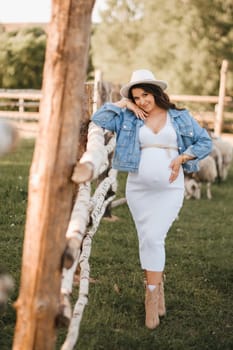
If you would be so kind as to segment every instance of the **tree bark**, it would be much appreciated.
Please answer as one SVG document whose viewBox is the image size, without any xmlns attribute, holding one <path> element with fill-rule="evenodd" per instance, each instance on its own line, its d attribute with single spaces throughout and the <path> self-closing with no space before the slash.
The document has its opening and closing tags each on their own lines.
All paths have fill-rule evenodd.
<svg viewBox="0 0 233 350">
<path fill-rule="evenodd" d="M 56 337 L 56 317 L 58 313 L 61 281 L 61 259 L 66 243 L 65 235 L 68 225 L 71 211 L 74 186 L 71 181 L 72 170 L 76 162 L 78 152 L 77 148 L 79 131 L 79 124 L 82 113 L 82 106 L 84 95 L 84 85 L 86 73 L 92 8 L 95 0 L 53 0 L 52 15 L 48 38 L 40 114 L 39 134 L 37 140 L 29 180 L 29 193 L 23 253 L 21 281 L 19 297 L 16 303 L 17 318 L 13 348 L 15 350 L 50 350 L 54 348 Z"/>
</svg>

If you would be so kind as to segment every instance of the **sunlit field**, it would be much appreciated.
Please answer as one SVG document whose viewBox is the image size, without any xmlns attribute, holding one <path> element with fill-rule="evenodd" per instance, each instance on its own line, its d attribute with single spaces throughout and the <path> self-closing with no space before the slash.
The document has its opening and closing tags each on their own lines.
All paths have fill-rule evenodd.
<svg viewBox="0 0 233 350">
<path fill-rule="evenodd" d="M 179 217 L 168 234 L 167 242 L 166 285 L 165 283 L 167 314 L 162 320 L 159 327 L 152 331 L 144 327 L 144 298 L 143 275 L 139 265 L 137 240 L 133 223 L 126 205 L 115 208 L 112 213 L 119 218 L 115 223 L 103 220 L 94 239 L 91 257 L 91 276 L 95 282 L 90 284 L 89 302 L 82 321 L 79 340 L 75 349 L 84 350 L 189 350 L 194 349 L 207 350 L 233 350 L 233 331 L 232 327 L 233 313 L 232 291 L 233 245 L 232 241 L 233 225 L 232 205 L 233 201 L 233 165 L 226 182 L 219 184 L 214 184 L 212 188 L 213 200 L 207 200 L 204 190 L 202 200 L 186 200 Z M 32 140 L 24 140 L 16 151 L 0 160 L 0 263 L 15 279 L 16 287 L 10 298 L 6 309 L 0 314 L 0 350 L 11 350 L 16 315 L 12 304 L 17 298 L 20 278 L 21 258 L 27 200 L 27 188 L 28 174 L 34 145 Z M 125 174 L 119 174 L 118 198 L 124 197 Z M 59 330 L 56 350 L 59 349 L 65 337 L 65 330 Z M 73 302 L 77 299 L 78 288 L 76 285 L 72 298 Z"/>
</svg>

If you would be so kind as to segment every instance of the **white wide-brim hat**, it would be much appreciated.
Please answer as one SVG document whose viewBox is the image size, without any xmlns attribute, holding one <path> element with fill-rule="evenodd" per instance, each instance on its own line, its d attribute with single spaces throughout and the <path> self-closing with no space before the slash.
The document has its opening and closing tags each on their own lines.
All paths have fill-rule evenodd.
<svg viewBox="0 0 233 350">
<path fill-rule="evenodd" d="M 162 80 L 157 80 L 152 72 L 148 70 L 144 69 L 139 69 L 141 70 L 137 70 L 132 73 L 131 79 L 129 83 L 125 85 L 120 89 L 120 93 L 122 97 L 128 98 L 128 94 L 131 87 L 137 84 L 146 83 L 158 86 L 160 86 L 164 91 L 167 87 L 167 82 L 166 82 Z"/>
</svg>

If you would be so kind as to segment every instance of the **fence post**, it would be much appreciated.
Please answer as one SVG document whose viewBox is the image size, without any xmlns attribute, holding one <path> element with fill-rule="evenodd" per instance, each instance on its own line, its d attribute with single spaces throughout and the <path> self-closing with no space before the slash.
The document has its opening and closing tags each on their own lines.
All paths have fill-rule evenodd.
<svg viewBox="0 0 233 350">
<path fill-rule="evenodd" d="M 101 70 L 95 70 L 94 84 L 93 99 L 93 113 L 100 107 L 102 102 L 101 99 L 102 80 L 102 74 Z"/>
<path fill-rule="evenodd" d="M 220 79 L 219 96 L 215 121 L 214 130 L 214 134 L 219 137 L 221 135 L 223 122 L 224 101 L 225 95 L 226 77 L 228 65 L 228 61 L 223 59 L 220 74 Z"/>
<path fill-rule="evenodd" d="M 19 112 L 22 113 L 24 112 L 24 98 L 19 98 Z"/>
<path fill-rule="evenodd" d="M 14 339 L 13 350 L 50 350 L 55 348 L 56 334 L 56 318 L 59 313 L 61 277 L 61 258 L 65 248 L 66 240 L 65 234 L 68 225 L 73 202 L 74 185 L 70 180 L 77 156 L 77 147 L 79 135 L 79 122 L 81 118 L 88 57 L 88 48 L 91 24 L 91 16 L 94 0 L 52 0 L 52 20 L 50 24 L 47 43 L 43 85 L 43 95 L 40 107 L 40 113 L 39 134 L 37 138 L 32 165 L 30 171 L 28 204 L 22 262 L 22 271 L 19 297 L 16 303 L 17 319 Z"/>
</svg>

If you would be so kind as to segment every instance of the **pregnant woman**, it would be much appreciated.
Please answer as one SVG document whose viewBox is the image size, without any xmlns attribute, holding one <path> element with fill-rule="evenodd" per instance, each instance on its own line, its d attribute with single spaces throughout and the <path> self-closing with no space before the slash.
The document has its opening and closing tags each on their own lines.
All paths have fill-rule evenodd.
<svg viewBox="0 0 233 350">
<path fill-rule="evenodd" d="M 208 155 L 211 150 L 211 140 L 208 134 L 192 117 L 187 110 L 177 108 L 164 91 L 167 86 L 166 82 L 155 78 L 152 72 L 144 68 L 133 72 L 130 82 L 122 87 L 120 92 L 122 97 L 120 101 L 113 103 L 105 103 L 92 117 L 92 121 L 104 128 L 115 132 L 117 137 L 116 147 L 112 165 L 115 169 L 128 172 L 126 188 L 126 196 L 128 205 L 135 223 L 139 242 L 139 252 L 141 267 L 145 271 L 146 281 L 145 307 L 146 317 L 145 323 L 148 328 L 153 329 L 159 325 L 159 316 L 164 316 L 166 312 L 163 281 L 163 273 L 165 265 L 165 239 L 168 231 L 178 214 L 183 202 L 184 194 L 184 170 L 188 172 L 194 172 L 198 170 L 198 161 Z"/>
</svg>

